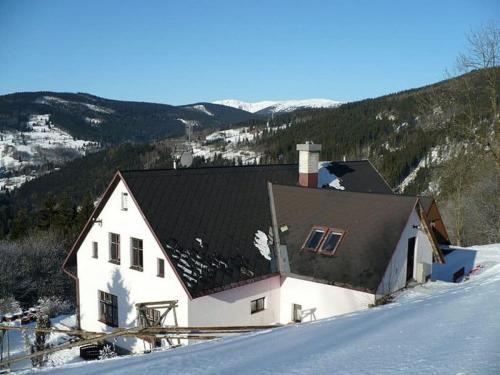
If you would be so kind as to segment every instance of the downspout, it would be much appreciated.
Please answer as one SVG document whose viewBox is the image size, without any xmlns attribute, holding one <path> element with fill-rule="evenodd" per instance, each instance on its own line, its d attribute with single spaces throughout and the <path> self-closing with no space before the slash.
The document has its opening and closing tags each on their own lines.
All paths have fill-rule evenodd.
<svg viewBox="0 0 500 375">
<path fill-rule="evenodd" d="M 76 313 L 77 329 L 81 330 L 80 310 L 80 304 L 79 285 L 79 281 L 78 277 L 74 275 L 65 269 L 65 267 L 62 267 L 63 272 L 65 273 L 71 278 L 75 281 L 76 289 L 76 304 L 75 309 L 76 307 Z"/>
</svg>

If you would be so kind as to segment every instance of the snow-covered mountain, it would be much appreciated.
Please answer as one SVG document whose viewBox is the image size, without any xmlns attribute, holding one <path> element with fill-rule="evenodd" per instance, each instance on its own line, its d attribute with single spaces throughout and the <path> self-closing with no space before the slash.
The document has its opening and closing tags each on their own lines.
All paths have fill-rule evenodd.
<svg viewBox="0 0 500 375">
<path fill-rule="evenodd" d="M 333 108 L 342 104 L 342 102 L 326 99 L 314 99 L 294 100 L 272 101 L 246 102 L 235 99 L 216 100 L 214 103 L 244 110 L 248 112 L 265 115 L 290 112 L 302 108 Z"/>
</svg>

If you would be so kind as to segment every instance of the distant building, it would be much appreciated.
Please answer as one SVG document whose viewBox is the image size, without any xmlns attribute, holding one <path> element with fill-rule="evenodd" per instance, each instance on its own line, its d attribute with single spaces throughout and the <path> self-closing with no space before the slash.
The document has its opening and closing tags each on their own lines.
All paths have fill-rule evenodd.
<svg viewBox="0 0 500 375">
<path fill-rule="evenodd" d="M 189 326 L 263 325 L 315 320 L 364 309 L 382 297 L 405 287 L 408 282 L 425 282 L 431 275 L 433 261 L 444 262 L 438 241 L 447 241 L 447 235 L 434 200 L 395 194 L 369 161 L 319 162 L 320 145 L 307 143 L 299 146 L 299 165 L 270 165 L 168 170 L 118 171 L 65 261 L 64 270 L 76 280 L 79 322 L 82 329 L 93 331 L 108 331 L 117 326 L 132 327 L 142 323 L 136 305 L 144 302 L 177 300 L 176 319 L 168 315 L 164 324 Z M 119 345 L 134 352 L 144 350 L 144 342 L 137 339 L 119 339 Z M 164 312 L 151 309 L 146 312 L 153 320 Z"/>
</svg>

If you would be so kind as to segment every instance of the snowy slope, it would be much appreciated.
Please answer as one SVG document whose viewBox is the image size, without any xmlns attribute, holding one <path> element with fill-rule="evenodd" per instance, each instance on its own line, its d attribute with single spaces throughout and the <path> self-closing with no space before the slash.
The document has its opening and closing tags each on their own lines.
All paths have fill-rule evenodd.
<svg viewBox="0 0 500 375">
<path fill-rule="evenodd" d="M 225 99 L 216 101 L 213 103 L 228 106 L 244 110 L 253 113 L 269 114 L 290 112 L 302 108 L 333 108 L 339 106 L 341 102 L 328 99 L 315 99 L 295 100 L 273 101 L 246 102 L 234 99 Z"/>
<path fill-rule="evenodd" d="M 37 176 L 37 167 L 50 163 L 58 165 L 99 148 L 99 144 L 95 142 L 77 139 L 65 131 L 51 123 L 49 114 L 31 115 L 26 125 L 26 131 L 20 132 L 14 129 L 0 129 L 0 189 L 12 189 L 17 187 Z"/>
<path fill-rule="evenodd" d="M 500 374 L 500 320 L 497 315 L 500 308 L 500 244 L 478 247 L 475 260 L 484 266 L 466 282 L 458 284 L 433 282 L 405 291 L 391 304 L 326 320 L 283 327 L 263 332 L 231 337 L 163 352 L 91 363 L 71 365 L 49 370 L 56 374 L 221 374 L 333 374 Z"/>
</svg>

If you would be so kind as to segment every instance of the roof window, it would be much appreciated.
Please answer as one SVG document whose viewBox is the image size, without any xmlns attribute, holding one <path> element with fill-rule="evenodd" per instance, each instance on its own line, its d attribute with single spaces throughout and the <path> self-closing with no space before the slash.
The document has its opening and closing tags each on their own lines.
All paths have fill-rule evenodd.
<svg viewBox="0 0 500 375">
<path fill-rule="evenodd" d="M 343 233 L 337 232 L 330 230 L 326 236 L 320 249 L 321 253 L 329 255 L 334 255 L 335 252 L 339 244 L 342 237 Z"/>
<path fill-rule="evenodd" d="M 302 248 L 303 249 L 315 252 L 318 252 L 325 255 L 334 255 L 346 231 L 337 229 L 320 226 L 314 226 L 311 230 Z"/>
<path fill-rule="evenodd" d="M 316 251 L 322 240 L 327 230 L 324 228 L 314 227 L 309 234 L 308 238 L 304 244 L 303 248 L 309 250 Z"/>
</svg>

